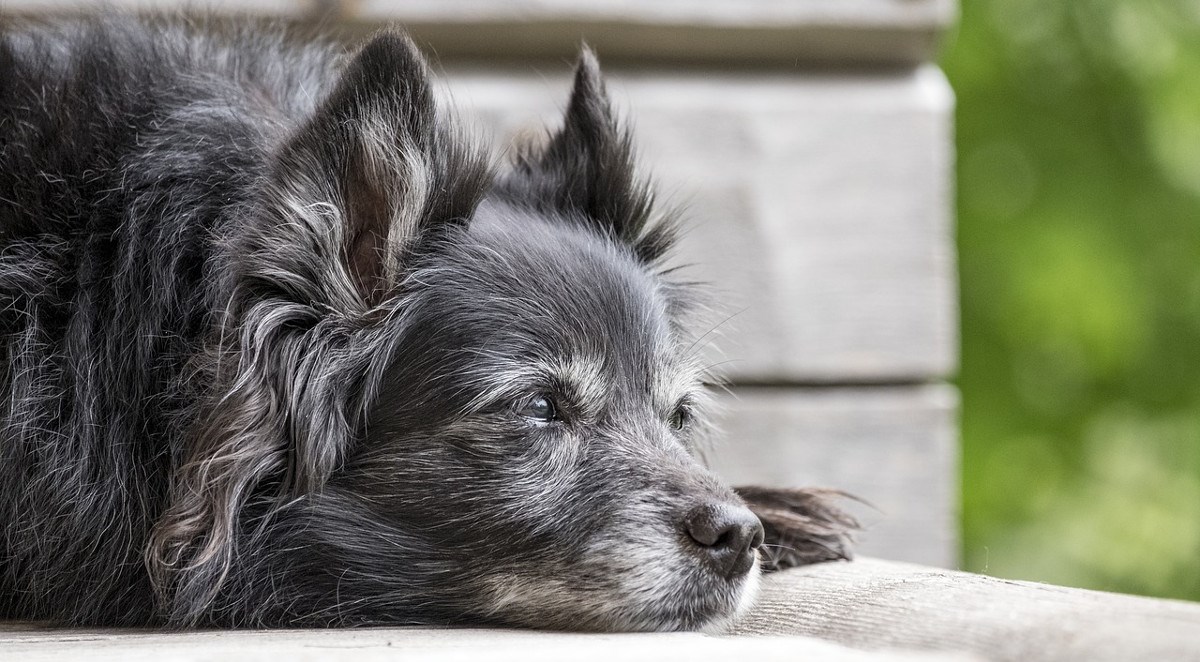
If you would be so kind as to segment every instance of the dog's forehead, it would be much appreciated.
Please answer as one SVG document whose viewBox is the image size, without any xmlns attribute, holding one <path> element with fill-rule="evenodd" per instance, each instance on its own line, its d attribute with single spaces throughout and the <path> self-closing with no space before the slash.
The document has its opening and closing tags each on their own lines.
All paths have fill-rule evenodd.
<svg viewBox="0 0 1200 662">
<path fill-rule="evenodd" d="M 668 293 L 652 270 L 637 260 L 628 248 L 592 231 L 577 220 L 524 214 L 510 210 L 485 207 L 473 224 L 463 257 L 478 293 L 478 304 L 471 312 L 484 327 L 482 341 L 494 347 L 490 355 L 501 361 L 519 361 L 583 386 L 618 380 L 632 389 L 661 396 L 655 399 L 676 399 L 697 380 L 674 330 Z"/>
</svg>

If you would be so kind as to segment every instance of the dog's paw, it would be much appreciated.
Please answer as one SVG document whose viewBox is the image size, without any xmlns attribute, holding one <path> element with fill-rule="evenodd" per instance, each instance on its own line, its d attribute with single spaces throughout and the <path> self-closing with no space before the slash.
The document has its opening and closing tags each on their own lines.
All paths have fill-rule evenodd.
<svg viewBox="0 0 1200 662">
<path fill-rule="evenodd" d="M 860 527 L 855 518 L 833 505 L 834 499 L 855 497 L 839 491 L 823 489 L 783 489 L 752 486 L 734 488 L 748 506 L 760 519 L 764 529 L 765 537 L 760 553 L 763 571 L 768 572 L 831 560 L 848 560 L 852 558 L 853 533 Z"/>
</svg>

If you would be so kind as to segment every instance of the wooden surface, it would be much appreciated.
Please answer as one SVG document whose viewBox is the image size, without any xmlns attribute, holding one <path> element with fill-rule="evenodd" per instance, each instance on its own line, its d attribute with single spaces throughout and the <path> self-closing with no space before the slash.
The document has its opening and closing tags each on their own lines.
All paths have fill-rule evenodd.
<svg viewBox="0 0 1200 662">
<path fill-rule="evenodd" d="M 77 660 L 324 660 L 366 662 L 377 660 L 550 660 L 749 660 L 879 662 L 894 660 L 991 660 L 998 662 L 1200 660 L 1200 604 L 1141 598 L 1001 579 L 865 558 L 851 563 L 827 563 L 765 576 L 758 604 L 723 636 L 688 633 L 595 635 L 505 630 L 465 630 L 401 628 L 162 633 L 144 631 L 48 629 L 21 623 L 0 624 L 0 659 L 28 661 Z"/>
<path fill-rule="evenodd" d="M 787 662 L 818 660 L 825 662 L 966 662 L 968 656 L 939 654 L 867 652 L 806 637 L 721 637 L 690 633 L 648 634 L 577 634 L 507 630 L 400 628 L 374 628 L 335 630 L 287 630 L 248 632 L 209 632 L 159 633 L 144 631 L 86 630 L 55 630 L 23 624 L 0 624 L 0 659 L 27 662 L 61 662 L 77 660 L 124 662 L 229 662 L 254 661 L 319 662 L 429 661 L 443 662 L 562 662 L 567 661 L 626 662 L 693 661 L 747 656 L 755 660 Z"/>
<path fill-rule="evenodd" d="M 105 5 L 140 11 L 190 7 L 212 11 L 283 17 L 293 20 L 324 20 L 367 30 L 384 23 L 403 23 L 420 40 L 432 46 L 444 57 L 562 57 L 573 53 L 583 36 L 611 57 L 624 59 L 795 64 L 796 60 L 874 63 L 919 62 L 930 58 L 936 49 L 938 33 L 956 16 L 954 0 L 795 0 L 505 0 L 210 0 L 200 3 L 183 0 L 108 0 Z M 9 13 L 78 13 L 92 11 L 101 4 L 95 0 L 7 0 L 0 4 Z"/>
<path fill-rule="evenodd" d="M 692 265 L 681 273 L 705 283 L 716 309 L 700 332 L 708 363 L 733 384 L 734 393 L 713 464 L 733 482 L 792 486 L 821 485 L 845 489 L 875 506 L 855 510 L 867 527 L 860 537 L 863 553 L 947 567 L 957 564 L 957 396 L 951 387 L 936 384 L 957 368 L 956 285 L 950 210 L 952 94 L 940 72 L 931 66 L 874 72 L 748 71 L 607 66 L 612 95 L 634 125 L 639 147 L 667 200 L 684 205 L 688 225 L 679 262 Z M 445 68 L 454 105 L 501 146 L 540 135 L 557 122 L 569 88 L 569 65 L 545 64 L 475 66 L 450 62 Z"/>
<path fill-rule="evenodd" d="M 967 651 L 996 662 L 1082 661 L 1095 662 L 1169 661 L 1192 662 L 1200 659 L 1200 603 L 1153 599 L 1003 579 L 926 567 L 866 559 L 852 563 L 834 563 L 797 569 L 765 584 L 759 607 L 735 629 L 741 633 L 800 634 L 866 649 L 899 649 Z"/>
<path fill-rule="evenodd" d="M 951 95 L 943 77 L 933 67 L 893 73 L 843 75 L 638 71 L 609 68 L 610 90 L 634 125 L 646 168 L 653 172 L 667 201 L 684 205 L 688 228 L 680 262 L 697 265 L 683 274 L 707 283 L 717 308 L 710 321 L 718 332 L 705 337 L 715 348 L 710 357 L 734 383 L 777 383 L 922 381 L 950 374 L 956 365 L 956 293 L 949 204 Z M 557 122 L 569 88 L 568 65 L 548 69 L 474 70 L 448 66 L 449 86 L 455 104 L 485 127 L 499 146 L 512 145 L 513 136 L 536 135 Z"/>
<path fill-rule="evenodd" d="M 731 383 L 741 400 L 730 405 L 726 440 L 713 455 L 714 465 L 736 482 L 840 487 L 870 500 L 878 510 L 859 511 L 867 526 L 861 549 L 881 556 L 953 567 L 956 559 L 957 466 L 954 391 L 938 384 L 957 369 L 957 316 L 951 208 L 953 96 L 942 74 L 930 63 L 937 35 L 955 17 L 955 0 L 216 0 L 199 4 L 219 14 L 242 13 L 327 22 L 331 30 L 359 36 L 388 22 L 405 23 L 441 62 L 455 103 L 502 146 L 518 135 L 538 134 L 557 121 L 567 98 L 571 63 L 583 38 L 598 50 L 616 101 L 634 125 L 646 167 L 655 174 L 665 199 L 683 205 L 690 229 L 681 247 L 686 276 L 707 283 L 715 310 L 699 333 L 709 362 Z M 89 0 L 0 0 L 0 14 L 87 14 L 100 6 Z M 110 0 L 109 7 L 148 10 L 198 4 L 163 0 Z"/>
<path fill-rule="evenodd" d="M 714 448 L 707 453 L 712 467 L 734 484 L 837 487 L 869 502 L 870 507 L 850 502 L 844 503 L 864 524 L 857 547 L 861 554 L 947 567 L 957 565 L 957 435 L 956 431 L 957 393 L 951 387 L 935 385 L 922 387 L 803 389 L 736 387 L 720 403 L 726 410 Z"/>
</svg>

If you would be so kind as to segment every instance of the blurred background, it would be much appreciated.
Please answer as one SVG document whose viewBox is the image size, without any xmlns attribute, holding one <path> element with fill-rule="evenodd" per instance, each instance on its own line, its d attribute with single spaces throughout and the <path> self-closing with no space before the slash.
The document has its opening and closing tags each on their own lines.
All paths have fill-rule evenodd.
<svg viewBox="0 0 1200 662">
<path fill-rule="evenodd" d="M 991 574 L 1159 596 L 1200 599 L 1200 2 L 1186 1 L 963 0 L 959 26 L 949 34 L 939 60 L 957 95 L 958 222 L 962 333 L 962 509 L 964 566 Z"/>
</svg>

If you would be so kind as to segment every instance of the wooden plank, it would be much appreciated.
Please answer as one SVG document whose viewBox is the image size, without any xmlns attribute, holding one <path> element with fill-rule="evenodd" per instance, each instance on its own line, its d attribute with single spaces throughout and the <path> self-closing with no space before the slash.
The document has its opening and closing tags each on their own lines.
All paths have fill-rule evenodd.
<svg viewBox="0 0 1200 662">
<path fill-rule="evenodd" d="M 384 23 L 400 23 L 444 56 L 506 57 L 560 57 L 572 53 L 582 37 L 615 57 L 630 59 L 784 62 L 791 64 L 800 59 L 819 61 L 916 62 L 930 59 L 935 51 L 938 33 L 956 18 L 955 0 L 603 0 L 366 0 L 210 0 L 199 5 L 185 0 L 110 0 L 105 6 L 140 12 L 198 8 L 206 12 L 283 16 L 294 19 L 339 18 L 354 23 L 360 31 L 373 29 Z M 98 8 L 93 0 L 7 0 L 0 9 L 12 13 L 92 13 Z"/>
<path fill-rule="evenodd" d="M 696 633 L 590 634 L 491 629 L 370 628 L 307 630 L 172 632 L 120 630 L 58 630 L 26 624 L 0 624 L 0 658 L 25 662 L 55 662 L 79 660 L 125 662 L 185 662 L 286 660 L 290 662 L 369 662 L 388 660 L 411 662 L 477 662 L 481 660 L 508 662 L 559 662 L 563 660 L 640 662 L 681 661 L 742 657 L 783 662 L 810 659 L 832 662 L 906 662 L 963 660 L 958 656 L 903 654 L 861 651 L 806 637 L 723 637 Z"/>
<path fill-rule="evenodd" d="M 510 3 L 493 0 L 419 0 L 399 3 L 388 0 L 358 0 L 345 17 L 372 25 L 387 21 L 401 22 L 419 39 L 433 46 L 442 56 L 505 57 L 522 56 L 561 57 L 571 55 L 582 38 L 612 57 L 630 60 L 730 62 L 783 62 L 791 65 L 800 60 L 828 62 L 922 62 L 934 56 L 939 32 L 956 18 L 955 0 L 653 0 L 518 0 Z"/>
<path fill-rule="evenodd" d="M 297 20 L 307 20 L 329 15 L 332 6 L 336 6 L 340 0 L 207 0 L 201 4 L 184 0 L 108 0 L 102 4 L 91 0 L 4 0 L 0 5 L 0 14 L 53 16 L 60 15 L 93 15 L 100 12 L 112 10 L 143 13 L 182 11 L 200 11 L 210 15 L 249 15 Z"/>
<path fill-rule="evenodd" d="M 760 607 L 735 628 L 740 633 L 801 634 L 867 649 L 899 648 L 964 651 L 994 662 L 1064 661 L 1113 662 L 1174 660 L 1200 660 L 1200 603 L 1154 599 L 1011 580 L 866 559 L 860 562 L 816 565 L 787 573 L 765 583 Z"/>
<path fill-rule="evenodd" d="M 610 68 L 613 92 L 635 123 L 646 160 L 673 201 L 686 203 L 694 231 L 684 238 L 683 260 L 700 266 L 690 274 L 712 284 L 716 312 L 708 324 L 720 327 L 707 360 L 723 366 L 729 379 L 745 383 L 860 383 L 920 381 L 944 376 L 954 371 L 957 339 L 950 200 L 952 95 L 940 71 L 927 66 L 876 73 L 814 73 Z M 692 20 L 711 23 L 828 20 L 922 22 L 904 12 L 937 12 L 936 3 L 875 0 L 799 3 L 748 3 L 747 16 L 738 19 L 722 3 L 703 1 L 690 10 L 681 2 L 588 4 L 559 0 L 508 5 L 475 0 L 462 3 L 416 2 L 407 11 L 431 21 L 489 21 L 501 17 L 567 15 L 593 17 L 626 11 L 646 23 Z M 475 105 L 476 114 L 505 145 L 513 132 L 535 133 L 556 119 L 567 93 L 569 66 L 561 62 L 542 74 L 529 65 L 449 66 L 455 99 Z M 72 0 L 7 3 L 6 10 L 73 7 Z M 304 15 L 328 4 L 315 0 L 293 6 Z M 220 0 L 219 12 L 252 7 L 234 0 Z"/>
<path fill-rule="evenodd" d="M 893 25 L 913 27 L 945 27 L 955 16 L 956 4 L 948 0 L 657 0 L 651 3 L 640 0 L 457 0 L 452 3 L 436 0 L 410 0 L 400 3 L 384 0 L 356 0 L 349 11 L 360 16 L 401 17 L 426 22 L 462 23 L 475 25 L 493 22 L 575 20 L 598 23 L 612 21 L 653 24 L 733 27 L 750 25 L 796 27 L 806 25 Z"/>
<path fill-rule="evenodd" d="M 866 74 L 769 73 L 608 69 L 613 95 L 631 119 L 646 163 L 670 201 L 685 203 L 690 230 L 683 242 L 682 262 L 698 265 L 684 274 L 711 284 L 716 311 L 709 323 L 719 327 L 717 348 L 708 355 L 732 381 L 762 383 L 923 381 L 952 373 L 956 364 L 956 294 L 950 210 L 952 95 L 938 69 L 928 66 L 912 70 Z M 524 67 L 476 69 L 448 66 L 450 94 L 469 116 L 491 130 L 497 145 L 510 145 L 513 135 L 538 136 L 557 121 L 569 89 L 568 66 L 558 65 L 543 73 Z"/>
<path fill-rule="evenodd" d="M 737 387 L 722 400 L 727 412 L 721 423 L 720 441 L 708 455 L 712 468 L 735 484 L 758 484 L 786 487 L 821 486 L 842 489 L 870 502 L 873 508 L 851 507 L 867 527 L 860 535 L 861 554 L 952 568 L 957 566 L 958 463 L 956 422 L 957 394 L 951 386 L 939 385 L 902 388 L 789 389 Z"/>
</svg>

